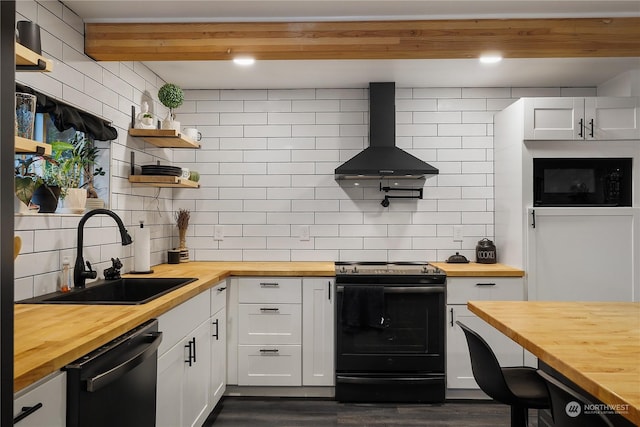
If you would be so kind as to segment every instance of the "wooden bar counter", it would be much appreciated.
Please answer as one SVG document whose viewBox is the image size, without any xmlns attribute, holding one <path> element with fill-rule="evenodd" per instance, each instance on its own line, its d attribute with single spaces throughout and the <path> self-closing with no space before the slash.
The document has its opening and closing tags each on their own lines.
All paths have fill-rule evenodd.
<svg viewBox="0 0 640 427">
<path fill-rule="evenodd" d="M 640 425 L 640 303 L 594 302 L 491 301 L 468 301 L 468 309 L 535 355 L 543 362 L 563 375 L 575 384 L 604 403 L 621 409 L 618 413 L 636 425 Z"/>
</svg>

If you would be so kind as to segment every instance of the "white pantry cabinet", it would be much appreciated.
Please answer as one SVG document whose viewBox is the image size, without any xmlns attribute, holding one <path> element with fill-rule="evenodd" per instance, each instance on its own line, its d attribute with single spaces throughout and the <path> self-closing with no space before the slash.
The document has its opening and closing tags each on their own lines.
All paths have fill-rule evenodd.
<svg viewBox="0 0 640 427">
<path fill-rule="evenodd" d="M 519 277 L 448 277 L 447 282 L 447 313 L 448 319 L 446 335 L 447 342 L 446 351 L 446 373 L 448 394 L 454 389 L 475 390 L 479 388 L 473 377 L 470 361 L 469 351 L 463 331 L 455 322 L 459 320 L 477 332 L 488 342 L 502 366 L 519 366 L 524 364 L 524 352 L 522 347 L 468 310 L 465 303 L 470 300 L 522 300 L 524 294 L 523 279 Z"/>
<path fill-rule="evenodd" d="M 333 386 L 335 382 L 334 352 L 335 340 L 335 315 L 334 311 L 335 293 L 335 278 L 325 277 L 315 278 L 303 277 L 302 294 L 303 299 L 302 306 L 302 385 L 307 386 Z"/>
<path fill-rule="evenodd" d="M 640 138 L 640 98 L 636 97 L 616 98 L 612 97 L 560 98 L 553 97 L 549 98 L 524 98 L 524 140 L 631 140 Z"/>
<path fill-rule="evenodd" d="M 211 289 L 211 317 L 210 321 L 211 327 L 211 368 L 210 391 L 210 408 L 213 409 L 219 401 L 224 393 L 226 388 L 226 370 L 227 362 L 226 357 L 227 353 L 226 346 L 226 326 L 227 328 L 226 316 L 227 282 L 223 281 Z"/>
<path fill-rule="evenodd" d="M 529 208 L 527 273 L 528 277 L 528 300 L 580 301 L 634 301 L 634 271 L 640 271 L 640 258 L 634 248 L 640 248 L 639 233 L 634 233 L 640 226 L 640 208 L 613 207 L 569 208 Z"/>
<path fill-rule="evenodd" d="M 159 329 L 164 333 L 158 360 L 156 425 L 170 427 L 184 426 L 182 427 L 201 426 L 210 412 L 211 345 L 210 326 L 210 293 L 204 292 L 158 317 Z"/>
<path fill-rule="evenodd" d="M 24 417 L 13 425 L 21 427 L 62 427 L 66 426 L 66 372 L 59 371 L 30 386 L 26 389 L 19 392 L 14 396 L 13 411 L 14 419 L 19 416 Z"/>
</svg>

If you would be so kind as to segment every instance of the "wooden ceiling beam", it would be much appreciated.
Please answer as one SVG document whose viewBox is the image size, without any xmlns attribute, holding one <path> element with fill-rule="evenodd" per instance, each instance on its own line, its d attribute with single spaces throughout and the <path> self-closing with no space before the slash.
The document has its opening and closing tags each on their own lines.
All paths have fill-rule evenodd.
<svg viewBox="0 0 640 427">
<path fill-rule="evenodd" d="M 506 58 L 613 57 L 640 57 L 640 17 L 625 18 L 500 19 L 466 20 L 314 22 L 160 23 L 89 23 L 85 25 L 85 53 L 96 60 L 107 61 L 131 61 L 228 60 L 241 55 L 251 56 L 259 60 L 366 59 L 459 59 L 476 58 L 483 52 L 498 51 Z"/>
</svg>

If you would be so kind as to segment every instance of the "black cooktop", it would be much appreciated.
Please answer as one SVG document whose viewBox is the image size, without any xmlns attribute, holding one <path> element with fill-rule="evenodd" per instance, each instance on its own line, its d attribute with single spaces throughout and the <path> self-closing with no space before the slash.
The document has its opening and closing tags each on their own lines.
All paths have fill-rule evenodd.
<svg viewBox="0 0 640 427">
<path fill-rule="evenodd" d="M 349 262 L 339 261 L 335 263 L 336 276 L 363 275 L 400 275 L 404 276 L 408 275 L 423 276 L 436 276 L 445 275 L 444 271 L 426 262 L 409 262 L 405 261 L 391 262 L 372 262 L 368 261 L 360 262 Z"/>
</svg>

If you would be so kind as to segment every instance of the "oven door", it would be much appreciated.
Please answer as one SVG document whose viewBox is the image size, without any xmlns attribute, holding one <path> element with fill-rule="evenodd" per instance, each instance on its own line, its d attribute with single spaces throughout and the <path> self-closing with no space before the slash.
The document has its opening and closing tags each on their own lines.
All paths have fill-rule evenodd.
<svg viewBox="0 0 640 427">
<path fill-rule="evenodd" d="M 337 287 L 337 316 L 336 347 L 337 351 L 336 368 L 338 372 L 356 373 L 360 372 L 373 373 L 377 372 L 392 373 L 444 372 L 445 326 L 445 289 L 443 285 L 421 286 L 384 285 L 384 321 L 382 329 L 364 328 L 345 328 L 342 323 L 342 305 L 344 286 L 351 286 L 346 284 Z"/>
</svg>

